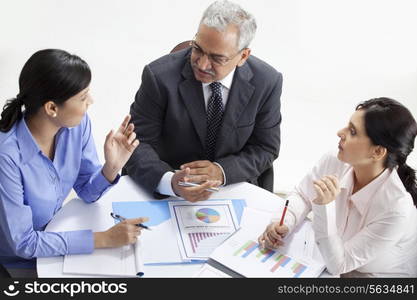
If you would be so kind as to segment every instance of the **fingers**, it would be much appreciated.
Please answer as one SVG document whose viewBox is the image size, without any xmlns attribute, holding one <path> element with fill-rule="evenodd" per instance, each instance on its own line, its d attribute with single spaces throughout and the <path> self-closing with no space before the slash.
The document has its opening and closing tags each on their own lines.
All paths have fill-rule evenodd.
<svg viewBox="0 0 417 300">
<path fill-rule="evenodd" d="M 105 141 L 105 145 L 108 145 L 106 144 L 111 143 L 112 140 L 114 135 L 114 131 L 113 130 L 109 130 L 111 131 L 106 135 Z"/>
<path fill-rule="evenodd" d="M 210 161 L 206 160 L 198 160 L 200 161 L 195 161 L 191 162 L 181 165 L 180 169 L 189 168 L 191 169 L 196 168 L 203 168 L 208 167 L 211 163 Z"/>
<path fill-rule="evenodd" d="M 189 178 L 188 177 L 190 174 L 190 168 L 185 168 L 175 172 L 174 177 L 175 175 L 175 181 L 176 185 L 179 181 L 188 181 Z"/>
<path fill-rule="evenodd" d="M 129 122 L 131 118 L 131 116 L 129 113 L 124 119 L 118 130 L 123 133 L 125 133 L 126 129 L 128 128 Z"/>
<path fill-rule="evenodd" d="M 328 203 L 336 199 L 337 195 L 340 193 L 340 189 L 339 182 L 336 176 L 332 175 L 328 175 L 323 177 L 319 180 L 313 182 L 313 185 L 317 195 L 316 199 L 313 200 L 314 203 L 323 205 Z"/>
<path fill-rule="evenodd" d="M 209 172 L 208 168 L 204 167 L 205 168 L 201 167 L 193 167 L 195 168 L 190 168 L 190 175 L 207 175 Z"/>
<path fill-rule="evenodd" d="M 317 194 L 318 199 L 319 198 L 323 198 L 324 197 L 324 193 L 320 185 L 318 185 L 315 181 L 313 185 L 315 190 Z"/>
<path fill-rule="evenodd" d="M 271 249 L 275 249 L 280 246 L 284 244 L 283 243 L 281 240 L 282 239 L 275 239 L 270 236 L 270 232 L 269 230 L 265 232 L 264 237 L 264 241 L 265 247 Z"/>
<path fill-rule="evenodd" d="M 264 248 L 275 249 L 279 247 L 284 245 L 284 241 L 283 240 L 284 236 L 288 233 L 288 227 L 284 225 L 280 226 L 279 227 L 279 223 L 271 223 L 271 224 L 267 226 L 266 230 L 264 232 L 258 239 L 259 244 Z"/>
<path fill-rule="evenodd" d="M 142 217 L 138 218 L 127 219 L 123 222 L 126 222 L 128 224 L 132 224 L 134 225 L 147 222 L 148 220 L 149 222 L 149 218 L 147 217 Z"/>
<path fill-rule="evenodd" d="M 331 197 L 332 196 L 336 196 L 339 190 L 339 188 L 338 179 L 334 176 L 325 176 L 320 180 L 314 181 L 314 186 L 318 188 L 323 194 L 329 193 Z"/>
<path fill-rule="evenodd" d="M 277 234 L 279 234 L 282 238 L 285 237 L 289 230 L 287 226 L 285 225 L 280 225 L 282 226 L 278 226 L 274 227 L 275 230 Z"/>
<path fill-rule="evenodd" d="M 186 200 L 191 202 L 195 202 L 199 201 L 206 200 L 211 196 L 212 192 L 206 190 L 213 187 L 217 187 L 222 183 L 217 180 L 204 180 L 208 177 L 190 175 L 191 169 L 187 167 L 175 173 L 172 179 L 172 185 L 174 190 L 176 194 L 180 196 Z M 186 187 L 177 185 L 179 181 L 200 182 L 204 182 L 198 186 Z"/>
<path fill-rule="evenodd" d="M 135 139 L 136 138 L 136 134 L 135 132 L 131 132 L 130 135 L 127 136 L 127 142 L 129 145 L 132 144 L 132 143 Z"/>
<path fill-rule="evenodd" d="M 191 175 L 186 178 L 186 180 L 189 182 L 200 183 L 205 182 L 209 180 L 209 176 L 207 175 Z"/>
<path fill-rule="evenodd" d="M 281 235 L 276 231 L 275 226 L 278 226 L 278 223 L 273 223 L 266 228 L 268 228 L 267 233 L 268 237 L 270 237 L 270 239 L 275 240 L 281 239 Z"/>
<path fill-rule="evenodd" d="M 136 139 L 136 134 L 135 132 L 131 132 L 123 142 L 126 149 L 128 149 L 129 152 L 133 152 L 135 149 L 140 143 L 138 139 Z"/>
<path fill-rule="evenodd" d="M 193 187 L 182 187 L 181 192 L 181 196 L 188 201 L 192 202 L 196 202 L 204 200 L 206 200 L 211 196 L 212 192 L 206 190 L 212 187 L 216 187 L 220 184 L 219 183 L 218 181 L 207 181 L 199 186 Z"/>
</svg>

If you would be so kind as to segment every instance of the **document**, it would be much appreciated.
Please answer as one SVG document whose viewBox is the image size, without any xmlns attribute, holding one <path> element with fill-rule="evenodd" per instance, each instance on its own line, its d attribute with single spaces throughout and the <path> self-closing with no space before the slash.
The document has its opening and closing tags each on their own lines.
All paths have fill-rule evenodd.
<svg viewBox="0 0 417 300">
<path fill-rule="evenodd" d="M 115 248 L 95 249 L 93 254 L 65 255 L 64 260 L 63 273 L 73 274 L 96 275 L 118 277 L 142 277 L 144 274 L 143 269 L 142 248 L 140 239 L 139 238 L 136 244 Z"/>
<path fill-rule="evenodd" d="M 239 226 L 231 200 L 223 200 L 221 201 L 207 201 L 195 203 L 191 203 L 187 201 L 181 201 L 169 202 L 169 206 L 173 223 L 176 230 L 178 245 L 181 255 L 184 260 L 207 260 L 209 256 L 213 251 L 219 245 L 240 227 Z"/>
<path fill-rule="evenodd" d="M 231 278 L 231 276 L 211 266 L 207 264 L 204 264 L 200 270 L 192 277 L 197 278 Z"/>
<path fill-rule="evenodd" d="M 171 216 L 169 205 L 171 203 L 178 204 L 186 202 L 181 200 L 160 200 L 156 201 L 138 201 L 112 202 L 113 212 L 127 218 L 135 218 L 143 216 L 149 217 L 149 221 L 143 224 L 150 227 L 153 230 L 142 230 L 140 235 L 143 248 L 143 261 L 145 265 L 173 264 L 186 263 L 201 262 L 201 257 L 196 258 L 192 257 L 184 257 L 181 253 L 178 242 L 176 224 Z M 210 200 L 198 202 L 198 205 L 202 204 L 215 202 L 224 203 L 227 201 L 232 204 L 232 210 L 237 219 L 233 221 L 238 224 L 242 216 L 244 207 L 246 204 L 243 199 L 224 199 L 219 200 Z M 213 241 L 207 235 L 208 241 L 199 244 L 200 253 L 207 252 L 205 245 Z M 220 242 L 225 239 L 219 237 Z M 204 218 L 203 213 L 199 218 Z M 187 220 L 189 226 L 191 220 Z"/>
<path fill-rule="evenodd" d="M 293 233 L 285 239 L 285 245 L 275 250 L 267 249 L 262 248 L 256 240 L 266 227 L 260 228 L 258 220 L 268 220 L 272 217 L 271 213 L 254 210 L 245 208 L 242 224 L 242 228 L 232 235 L 210 255 L 209 264 L 212 260 L 214 267 L 223 266 L 225 270 L 230 270 L 245 277 L 291 277 L 295 278 L 310 277 L 317 277 L 322 273 L 325 268 L 325 264 L 314 241 L 314 233 L 310 222 L 306 221 Z M 256 214 L 256 218 L 252 217 Z"/>
</svg>

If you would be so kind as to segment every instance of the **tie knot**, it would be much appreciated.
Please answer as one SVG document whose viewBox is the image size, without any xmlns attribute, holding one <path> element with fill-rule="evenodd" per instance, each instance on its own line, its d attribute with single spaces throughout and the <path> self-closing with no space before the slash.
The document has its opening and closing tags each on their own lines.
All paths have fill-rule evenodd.
<svg viewBox="0 0 417 300">
<path fill-rule="evenodd" d="M 221 88 L 222 84 L 219 82 L 212 82 L 210 85 L 212 92 L 217 94 L 221 94 Z"/>
</svg>

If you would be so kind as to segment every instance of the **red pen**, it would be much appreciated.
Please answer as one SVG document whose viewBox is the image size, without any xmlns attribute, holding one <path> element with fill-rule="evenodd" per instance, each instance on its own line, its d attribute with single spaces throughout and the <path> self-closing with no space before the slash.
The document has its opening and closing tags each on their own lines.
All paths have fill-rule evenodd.
<svg viewBox="0 0 417 300">
<path fill-rule="evenodd" d="M 286 213 L 289 201 L 290 200 L 286 200 L 285 206 L 283 211 L 279 225 L 280 226 L 282 226 L 284 222 L 284 218 Z"/>
</svg>

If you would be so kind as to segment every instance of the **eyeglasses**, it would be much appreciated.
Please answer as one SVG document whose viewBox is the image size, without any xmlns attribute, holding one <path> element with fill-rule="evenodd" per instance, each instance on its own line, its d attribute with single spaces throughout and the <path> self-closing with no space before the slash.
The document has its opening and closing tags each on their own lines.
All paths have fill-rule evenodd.
<svg viewBox="0 0 417 300">
<path fill-rule="evenodd" d="M 190 41 L 190 45 L 192 49 L 192 53 L 199 58 L 205 55 L 206 55 L 208 59 L 213 65 L 222 66 L 226 65 L 229 61 L 235 58 L 243 49 L 238 51 L 233 57 L 228 57 L 223 55 L 213 54 L 208 53 L 202 50 L 200 46 L 195 42 L 195 40 Z"/>
</svg>

